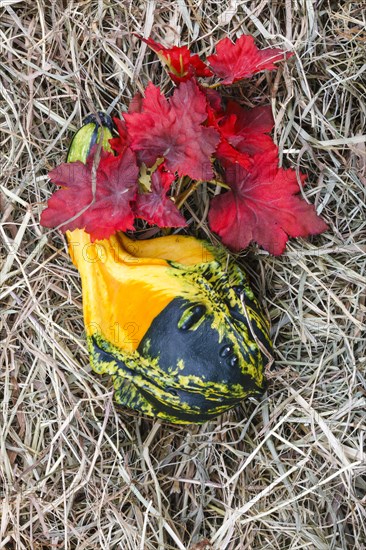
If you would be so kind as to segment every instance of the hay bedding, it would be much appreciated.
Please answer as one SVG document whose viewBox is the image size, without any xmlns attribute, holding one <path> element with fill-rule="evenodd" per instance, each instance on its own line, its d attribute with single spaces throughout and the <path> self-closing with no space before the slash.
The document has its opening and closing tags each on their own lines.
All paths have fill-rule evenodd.
<svg viewBox="0 0 366 550">
<path fill-rule="evenodd" d="M 248 549 L 365 549 L 365 457 L 363 453 L 365 421 L 365 183 L 365 12 L 357 2 L 235 2 L 231 1 L 123 2 L 25 2 L 6 0 L 2 3 L 1 28 L 1 242 L 1 291 L 0 548 L 35 549 Z M 292 240 L 284 257 L 273 258 L 253 246 L 244 259 L 271 319 L 277 363 L 266 400 L 246 403 L 203 427 L 166 426 L 114 406 L 109 378 L 101 379 L 90 372 L 83 333 L 80 282 L 60 233 L 43 230 L 38 223 L 42 207 L 52 190 L 45 173 L 63 160 L 73 132 L 91 110 L 121 109 L 137 89 L 143 89 L 149 79 L 169 90 L 170 84 L 157 59 L 130 34 L 135 30 L 175 44 L 189 43 L 198 52 L 210 54 L 220 37 L 252 33 L 261 46 L 276 45 L 294 49 L 297 55 L 275 73 L 264 73 L 226 92 L 248 106 L 271 102 L 276 116 L 275 136 L 283 155 L 283 163 L 308 173 L 311 184 L 303 192 L 331 225 L 327 234 L 308 240 Z M 192 231 L 203 220 L 203 230 L 210 239 L 205 222 L 207 199 L 203 193 L 189 203 Z"/>
</svg>

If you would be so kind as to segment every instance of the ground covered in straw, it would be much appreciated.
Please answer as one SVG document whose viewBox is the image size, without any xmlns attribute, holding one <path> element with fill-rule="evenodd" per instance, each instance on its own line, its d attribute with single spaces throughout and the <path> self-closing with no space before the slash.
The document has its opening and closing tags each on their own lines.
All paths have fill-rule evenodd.
<svg viewBox="0 0 366 550">
<path fill-rule="evenodd" d="M 4 0 L 1 18 L 1 237 L 0 498 L 0 549 L 66 549 L 118 548 L 126 550 L 213 549 L 365 549 L 365 459 L 363 453 L 365 421 L 365 290 L 366 278 L 365 183 L 365 14 L 360 3 L 350 2 L 183 0 L 168 2 L 36 1 Z M 98 110 L 119 114 L 135 92 L 151 80 L 168 90 L 170 85 L 155 56 L 131 34 L 135 31 L 169 44 L 190 44 L 197 53 L 210 54 L 221 37 L 252 33 L 261 47 L 276 45 L 297 53 L 275 73 L 261 74 L 242 86 L 235 86 L 226 92 L 248 106 L 271 103 L 276 119 L 275 135 L 284 164 L 308 173 L 310 184 L 303 191 L 330 225 L 327 234 L 308 240 L 292 240 L 283 256 L 274 258 L 253 246 L 243 258 L 271 320 L 277 367 L 264 400 L 248 402 L 203 427 L 166 426 L 115 406 L 108 377 L 101 378 L 91 372 L 83 332 L 80 279 L 68 256 L 64 238 L 58 232 L 41 229 L 38 217 L 53 188 L 45 174 L 64 159 L 71 138 L 86 114 Z M 190 232 L 196 234 L 198 221 L 209 239 L 203 195 L 191 203 Z"/>
</svg>

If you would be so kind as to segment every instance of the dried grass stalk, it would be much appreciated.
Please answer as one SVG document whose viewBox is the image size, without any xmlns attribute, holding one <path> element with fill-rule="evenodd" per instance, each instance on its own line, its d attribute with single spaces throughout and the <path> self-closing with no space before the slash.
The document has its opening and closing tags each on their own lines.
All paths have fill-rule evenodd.
<svg viewBox="0 0 366 550">
<path fill-rule="evenodd" d="M 59 2 L 6 0 L 1 3 L 1 221 L 2 263 L 1 267 L 0 470 L 0 548 L 35 549 L 41 548 L 150 550 L 157 549 L 362 549 L 365 543 L 365 457 L 363 449 L 365 422 L 365 285 L 366 281 L 365 182 L 365 11 L 355 2 L 239 2 L 231 1 Z M 303 190 L 330 224 L 329 232 L 311 240 L 292 240 L 284 256 L 276 259 L 255 248 L 244 259 L 271 318 L 278 368 L 263 403 L 249 402 L 202 427 L 165 426 L 114 406 L 110 382 L 91 374 L 83 332 L 80 280 L 70 261 L 61 235 L 39 227 L 39 212 L 52 191 L 45 173 L 64 158 L 72 134 L 87 113 L 99 110 L 119 113 L 135 91 L 143 89 L 149 79 L 169 90 L 170 83 L 156 58 L 131 33 L 135 31 L 171 44 L 188 44 L 197 52 L 210 54 L 219 38 L 251 32 L 262 46 L 277 45 L 293 48 L 297 55 L 275 74 L 264 74 L 226 92 L 248 106 L 271 102 L 276 118 L 275 136 L 283 155 L 283 162 L 309 174 L 310 185 Z M 207 228 L 207 196 L 205 189 L 189 205 L 192 225 L 214 240 Z"/>
</svg>

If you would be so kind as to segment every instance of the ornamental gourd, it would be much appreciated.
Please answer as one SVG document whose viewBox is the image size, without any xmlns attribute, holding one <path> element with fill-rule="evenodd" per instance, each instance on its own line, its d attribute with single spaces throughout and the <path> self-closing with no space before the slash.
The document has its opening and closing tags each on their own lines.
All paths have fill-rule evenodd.
<svg viewBox="0 0 366 550">
<path fill-rule="evenodd" d="M 107 373 L 113 377 L 116 402 L 150 416 L 155 416 L 172 423 L 202 423 L 215 417 L 233 407 L 246 397 L 261 394 L 266 386 L 264 371 L 271 349 L 268 324 L 252 291 L 245 273 L 223 250 L 193 237 L 172 235 L 145 240 L 134 240 L 120 232 L 105 240 L 93 242 L 85 231 L 78 229 L 67 233 L 72 260 L 80 272 L 82 284 L 84 320 L 92 369 L 98 374 Z M 91 145 L 100 139 L 100 129 L 95 119 L 88 117 L 87 124 L 81 128 L 72 143 L 68 155 L 68 161 L 80 160 L 85 162 Z M 100 119 L 103 125 L 103 147 L 111 134 L 111 121 L 105 117 Z"/>
</svg>

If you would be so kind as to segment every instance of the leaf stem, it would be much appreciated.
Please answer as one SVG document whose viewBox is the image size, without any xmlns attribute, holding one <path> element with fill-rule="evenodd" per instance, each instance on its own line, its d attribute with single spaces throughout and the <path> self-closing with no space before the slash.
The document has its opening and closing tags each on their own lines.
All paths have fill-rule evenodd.
<svg viewBox="0 0 366 550">
<path fill-rule="evenodd" d="M 196 191 L 200 184 L 205 183 L 209 183 L 217 185 L 225 189 L 230 189 L 230 186 L 224 182 L 216 179 L 210 180 L 195 180 L 190 187 L 180 194 L 179 193 L 181 187 L 182 181 L 179 182 L 177 196 L 175 203 L 178 209 L 182 207 L 185 201 Z"/>
<path fill-rule="evenodd" d="M 211 84 L 207 84 L 203 82 L 200 82 L 201 86 L 207 89 L 215 89 L 221 86 L 223 86 L 222 82 L 218 82 Z"/>
<path fill-rule="evenodd" d="M 183 205 L 186 200 L 195 192 L 198 187 L 202 182 L 203 181 L 198 180 L 192 184 L 190 188 L 185 191 L 179 196 L 177 198 L 175 203 L 177 208 L 180 209 Z"/>
</svg>

